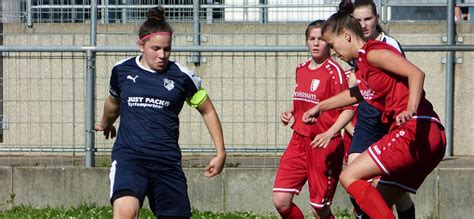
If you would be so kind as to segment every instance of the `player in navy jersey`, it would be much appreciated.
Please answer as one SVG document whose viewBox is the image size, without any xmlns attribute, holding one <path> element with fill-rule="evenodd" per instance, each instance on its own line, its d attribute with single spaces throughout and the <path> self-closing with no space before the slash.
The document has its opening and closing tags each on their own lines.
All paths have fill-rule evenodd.
<svg viewBox="0 0 474 219">
<path fill-rule="evenodd" d="M 373 218 L 395 218 L 390 208 L 406 192 L 415 193 L 426 177 L 439 163 L 444 155 L 446 142 L 444 129 L 430 102 L 426 99 L 423 89 L 424 73 L 405 58 L 398 50 L 383 42 L 371 40 L 366 41 L 361 27 L 356 19 L 351 15 L 352 11 L 342 7 L 339 11 L 331 16 L 322 28 L 323 38 L 327 43 L 345 61 L 357 59 L 356 71 L 355 75 L 360 82 L 357 86 L 319 103 L 303 115 L 303 121 L 308 123 L 313 121 L 320 113 L 330 109 L 353 104 L 363 99 L 380 111 L 382 122 L 389 127 L 389 132 L 360 155 L 342 171 L 340 178 L 341 184 L 356 201 L 363 211 Z M 384 184 L 379 183 L 376 190 L 366 180 L 380 175 Z"/>
<path fill-rule="evenodd" d="M 348 154 L 348 164 L 355 160 L 358 155 L 363 152 L 372 144 L 379 140 L 388 132 L 388 128 L 381 121 L 381 116 L 380 112 L 365 101 L 360 101 L 355 110 L 356 117 L 355 128 L 351 123 L 347 126 L 349 134 L 353 135 Z M 358 21 L 362 28 L 366 40 L 372 39 L 387 43 L 395 48 L 404 55 L 399 43 L 393 38 L 385 34 L 379 24 L 379 16 L 377 12 L 375 3 L 371 0 L 357 0 L 353 2 L 350 0 L 343 0 L 340 7 L 353 8 L 352 16 Z M 400 200 L 396 202 L 397 214 L 400 219 L 415 219 L 415 213 L 414 205 L 407 192 Z M 357 219 L 368 218 L 360 209 L 351 197 Z M 372 184 L 377 185 L 379 179 L 374 179 Z M 350 74 L 352 81 L 356 81 L 354 74 Z M 356 83 L 349 83 L 349 87 L 356 86 Z M 350 138 L 350 135 L 344 137 Z"/>
<path fill-rule="evenodd" d="M 274 205 L 282 218 L 291 218 L 295 219 L 304 218 L 303 212 L 292 202 L 294 194 L 298 194 L 307 180 L 310 196 L 309 200 L 312 207 L 312 214 L 318 218 L 334 218 L 331 212 L 330 207 L 342 167 L 344 152 L 340 130 L 349 122 L 353 115 L 352 107 L 327 111 L 318 117 L 318 121 L 313 124 L 304 124 L 301 119 L 304 112 L 321 101 L 347 89 L 347 84 L 342 68 L 329 56 L 329 49 L 321 38 L 321 26 L 323 21 L 319 20 L 310 23 L 306 30 L 306 42 L 312 58 L 298 65 L 296 69 L 296 84 L 293 96 L 293 108 L 281 114 L 281 122 L 286 126 L 293 117 L 294 121 L 292 127 L 294 132 L 286 150 L 281 158 L 274 182 L 273 195 Z"/>
<path fill-rule="evenodd" d="M 206 167 L 205 176 L 210 177 L 217 175 L 223 170 L 226 155 L 221 125 L 215 109 L 205 90 L 201 86 L 201 79 L 193 72 L 175 62 L 169 61 L 172 39 L 172 29 L 165 19 L 164 10 L 161 6 L 150 9 L 148 13 L 148 19 L 140 26 L 138 43 L 142 54 L 138 56 L 121 61 L 113 67 L 110 82 L 110 95 L 105 99 L 103 116 L 100 122 L 96 124 L 96 131 L 103 131 L 106 138 L 115 137 L 115 128 L 113 124 L 120 115 L 120 125 L 117 137 L 112 150 L 112 165 L 110 173 L 110 201 L 113 206 L 113 218 L 137 218 L 145 197 L 148 197 L 151 210 L 159 218 L 188 218 L 192 215 L 187 190 L 186 180 L 181 163 L 181 152 L 178 144 L 179 132 L 179 114 L 185 102 L 198 110 L 201 114 L 216 148 L 217 154 Z"/>
</svg>

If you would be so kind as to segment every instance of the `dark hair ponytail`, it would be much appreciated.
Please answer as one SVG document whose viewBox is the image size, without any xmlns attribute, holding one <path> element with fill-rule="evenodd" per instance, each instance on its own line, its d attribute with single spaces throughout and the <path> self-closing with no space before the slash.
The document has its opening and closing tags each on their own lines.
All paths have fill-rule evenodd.
<svg viewBox="0 0 474 219">
<path fill-rule="evenodd" d="M 171 27 L 167 21 L 166 21 L 164 8 L 162 6 L 159 6 L 149 9 L 147 16 L 147 20 L 142 24 L 139 30 L 139 38 L 142 39 L 143 37 L 156 32 L 167 32 L 172 33 L 173 31 Z"/>
<path fill-rule="evenodd" d="M 340 5 L 339 3 L 338 14 L 339 12 L 341 13 L 345 13 L 352 14 L 354 10 L 354 5 L 351 0 L 341 0 Z"/>
<path fill-rule="evenodd" d="M 326 21 L 321 30 L 323 35 L 327 32 L 330 32 L 338 34 L 342 33 L 343 30 L 349 30 L 353 32 L 357 36 L 363 39 L 364 36 L 362 28 L 357 20 L 353 16 L 352 18 L 352 13 L 354 9 L 354 5 L 352 4 L 351 0 L 342 0 L 339 6 L 339 10 L 335 14 L 331 15 L 329 19 Z"/>
<path fill-rule="evenodd" d="M 156 19 L 161 21 L 166 19 L 164 13 L 164 8 L 162 6 L 158 6 L 150 9 L 149 10 L 147 14 L 147 19 Z"/>
</svg>

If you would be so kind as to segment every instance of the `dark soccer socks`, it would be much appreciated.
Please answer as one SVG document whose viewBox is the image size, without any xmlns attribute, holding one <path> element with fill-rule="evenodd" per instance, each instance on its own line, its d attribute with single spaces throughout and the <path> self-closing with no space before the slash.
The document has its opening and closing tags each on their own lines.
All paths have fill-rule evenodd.
<svg viewBox="0 0 474 219">
<path fill-rule="evenodd" d="M 358 205 L 355 200 L 351 197 L 350 196 L 350 200 L 354 207 L 354 211 L 355 217 L 357 219 L 369 219 L 369 216 L 365 214 L 362 210 Z"/>
<path fill-rule="evenodd" d="M 399 219 L 415 219 L 415 208 L 414 204 L 408 209 L 403 211 L 399 211 L 397 208 L 397 214 Z"/>
<path fill-rule="evenodd" d="M 360 208 L 372 218 L 375 219 L 396 219 L 390 208 L 386 204 L 383 198 L 379 192 L 370 184 L 363 180 L 356 180 L 348 186 L 347 191 L 356 201 Z"/>
</svg>

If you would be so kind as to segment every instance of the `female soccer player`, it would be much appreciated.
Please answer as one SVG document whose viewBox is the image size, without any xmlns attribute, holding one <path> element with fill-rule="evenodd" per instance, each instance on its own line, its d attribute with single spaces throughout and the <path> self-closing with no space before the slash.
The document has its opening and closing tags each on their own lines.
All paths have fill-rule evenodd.
<svg viewBox="0 0 474 219">
<path fill-rule="evenodd" d="M 348 160 L 348 164 L 355 160 L 355 158 L 368 148 L 372 144 L 379 140 L 388 132 L 388 128 L 381 121 L 381 115 L 379 111 L 365 101 L 360 101 L 356 110 L 357 113 L 355 127 L 351 129 L 353 136 L 349 151 Z M 359 23 L 363 29 L 364 37 L 367 40 L 371 39 L 387 43 L 395 48 L 404 55 L 404 53 L 397 40 L 385 34 L 379 24 L 379 16 L 377 12 L 375 3 L 371 0 L 357 0 L 353 2 L 350 0 L 343 0 L 341 3 L 341 7 L 345 8 L 349 11 L 352 11 L 352 15 Z M 406 193 L 400 200 L 396 202 L 396 206 L 398 217 L 402 219 L 415 219 L 415 212 L 414 205 L 409 195 Z M 353 199 L 351 199 L 355 208 L 355 214 L 360 218 L 369 218 L 358 208 Z M 373 185 L 377 184 L 379 180 L 374 180 Z M 350 87 L 355 86 L 356 85 L 349 82 Z"/>
<path fill-rule="evenodd" d="M 172 29 L 165 19 L 163 7 L 156 7 L 149 10 L 147 20 L 140 26 L 138 43 L 142 54 L 138 56 L 121 61 L 113 67 L 110 82 L 110 94 L 105 101 L 102 119 L 96 126 L 96 131 L 103 131 L 106 138 L 115 137 L 115 129 L 113 124 L 120 115 L 121 120 L 117 138 L 113 147 L 112 156 L 112 165 L 110 173 L 110 201 L 113 206 L 113 218 L 138 218 L 139 210 L 142 206 L 145 196 L 149 198 L 150 207 L 158 218 L 188 218 L 192 215 L 187 190 L 186 179 L 181 164 L 181 155 L 178 143 L 179 131 L 179 120 L 178 116 L 185 101 L 200 112 L 211 136 L 217 151 L 217 156 L 212 159 L 206 168 L 205 175 L 211 177 L 220 173 L 223 169 L 226 155 L 221 125 L 214 107 L 205 90 L 201 86 L 201 80 L 195 73 L 175 62 L 169 61 L 172 39 Z"/>
<path fill-rule="evenodd" d="M 357 59 L 356 76 L 360 82 L 357 87 L 352 88 L 322 102 L 305 112 L 302 121 L 308 123 L 313 122 L 320 113 L 330 109 L 353 104 L 364 99 L 382 113 L 382 122 L 390 127 L 389 132 L 356 159 L 340 174 L 340 182 L 366 214 L 373 218 L 395 218 L 389 207 L 403 195 L 405 191 L 415 193 L 426 177 L 438 164 L 443 158 L 446 144 L 444 130 L 431 104 L 425 97 L 423 89 L 424 73 L 414 65 L 407 60 L 393 47 L 385 43 L 372 40 L 365 41 L 363 31 L 357 20 L 351 15 L 351 11 L 342 9 L 338 12 L 332 15 L 322 29 L 324 39 L 327 43 L 340 57 L 346 61 Z M 378 191 L 364 180 L 380 175 L 385 184 L 377 186 Z"/>
<path fill-rule="evenodd" d="M 330 210 L 330 206 L 336 187 L 341 169 L 344 152 L 340 130 L 349 122 L 353 115 L 352 108 L 333 110 L 328 111 L 320 115 L 316 123 L 308 125 L 303 123 L 301 119 L 304 112 L 321 101 L 347 89 L 347 85 L 344 74 L 340 66 L 330 58 L 329 49 L 321 37 L 321 26 L 323 21 L 319 20 L 310 23 L 306 30 L 306 43 L 312 58 L 298 65 L 296 69 L 296 85 L 293 97 L 293 108 L 281 114 L 281 122 L 286 125 L 294 118 L 293 128 L 294 132 L 287 148 L 281 159 L 275 180 L 273 191 L 273 199 L 275 207 L 283 218 L 304 218 L 303 213 L 292 201 L 294 195 L 299 193 L 306 181 L 308 182 L 312 212 L 318 218 L 334 218 Z"/>
</svg>

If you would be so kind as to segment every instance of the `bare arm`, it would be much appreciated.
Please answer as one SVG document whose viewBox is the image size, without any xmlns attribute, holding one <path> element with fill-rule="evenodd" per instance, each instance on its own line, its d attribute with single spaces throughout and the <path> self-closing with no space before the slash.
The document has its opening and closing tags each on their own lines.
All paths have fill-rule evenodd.
<svg viewBox="0 0 474 219">
<path fill-rule="evenodd" d="M 330 141 L 334 135 L 346 126 L 351 120 L 355 112 L 351 109 L 347 109 L 342 112 L 339 116 L 335 122 L 327 131 L 316 136 L 310 144 L 314 147 L 320 147 L 324 148 L 327 147 Z"/>
<path fill-rule="evenodd" d="M 403 123 L 411 119 L 415 115 L 421 99 L 422 94 L 425 75 L 420 69 L 406 59 L 388 50 L 373 50 L 368 53 L 367 59 L 370 64 L 374 66 L 390 72 L 394 74 L 408 78 L 409 94 L 407 107 L 406 111 L 403 112 L 396 116 L 396 120 L 398 124 Z"/>
<path fill-rule="evenodd" d="M 106 139 L 110 138 L 108 137 L 114 138 L 116 135 L 116 130 L 113 124 L 117 119 L 119 117 L 120 105 L 120 100 L 116 99 L 109 95 L 106 99 L 104 103 L 104 105 L 103 114 L 100 122 L 95 125 L 95 130 L 98 131 L 103 131 L 103 133 Z"/>
<path fill-rule="evenodd" d="M 354 124 L 351 122 L 350 122 L 343 128 L 352 136 L 353 136 L 355 128 Z"/>
<path fill-rule="evenodd" d="M 281 121 L 284 126 L 288 125 L 288 124 L 291 120 L 293 117 L 293 109 L 293 108 L 286 111 L 281 113 L 280 118 Z"/>
<path fill-rule="evenodd" d="M 307 123 L 314 123 L 317 115 L 322 112 L 328 110 L 346 106 L 355 104 L 356 103 L 363 99 L 362 98 L 359 91 L 357 87 L 353 87 L 327 99 L 321 102 L 310 109 L 303 114 L 302 122 Z"/>
<path fill-rule="evenodd" d="M 216 111 L 209 97 L 197 108 L 201 114 L 211 137 L 214 143 L 217 153 L 216 157 L 213 158 L 210 163 L 206 168 L 205 176 L 212 177 L 222 172 L 224 166 L 226 155 L 223 136 L 222 127 Z"/>
<path fill-rule="evenodd" d="M 455 6 L 454 9 L 454 13 L 455 21 L 457 22 L 461 22 L 459 21 L 463 20 L 463 17 L 461 9 L 459 6 Z"/>
</svg>

